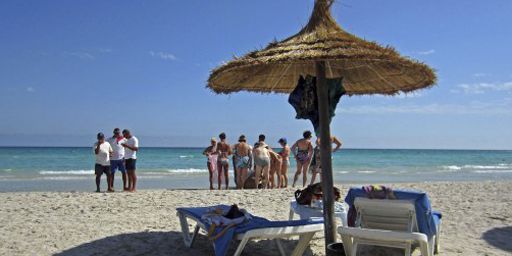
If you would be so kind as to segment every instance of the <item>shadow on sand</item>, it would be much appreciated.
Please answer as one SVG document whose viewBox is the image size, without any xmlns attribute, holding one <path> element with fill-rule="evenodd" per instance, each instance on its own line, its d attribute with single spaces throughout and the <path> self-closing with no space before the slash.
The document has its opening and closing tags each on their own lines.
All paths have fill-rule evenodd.
<svg viewBox="0 0 512 256">
<path fill-rule="evenodd" d="M 99 255 L 124 255 L 128 256 L 143 255 L 178 255 L 182 256 L 191 255 L 195 256 L 204 255 L 214 255 L 213 249 L 210 242 L 205 236 L 198 236 L 194 244 L 193 248 L 187 248 L 183 242 L 181 232 L 141 232 L 139 233 L 131 233 L 115 235 L 97 240 L 74 247 L 53 255 L 58 256 Z M 247 244 L 242 255 L 279 255 L 277 248 L 274 241 L 267 240 L 257 241 L 252 241 Z M 297 240 L 282 240 L 285 250 L 291 252 L 297 244 Z M 232 242 L 227 255 L 233 255 L 239 242 Z M 304 255 L 312 255 L 312 251 L 308 248 Z M 272 253 L 268 253 L 270 248 Z"/>
<path fill-rule="evenodd" d="M 512 226 L 510 226 L 506 227 L 494 228 L 485 232 L 482 237 L 486 242 L 495 247 L 508 252 L 512 252 L 512 241 L 511 243 L 512 235 Z"/>
</svg>

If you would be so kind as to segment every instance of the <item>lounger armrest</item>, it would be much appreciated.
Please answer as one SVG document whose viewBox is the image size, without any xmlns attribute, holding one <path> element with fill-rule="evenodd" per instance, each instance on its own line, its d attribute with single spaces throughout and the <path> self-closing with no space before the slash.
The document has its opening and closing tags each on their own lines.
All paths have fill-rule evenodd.
<svg viewBox="0 0 512 256">
<path fill-rule="evenodd" d="M 411 242 L 416 241 L 421 242 L 428 243 L 428 239 L 426 235 L 421 233 L 413 232 L 412 233 L 406 232 L 393 231 L 383 230 L 370 229 L 347 227 L 338 227 L 338 233 L 343 236 L 344 235 L 361 238 L 378 240 L 383 241 L 393 241 L 391 242 L 400 241 L 409 241 Z"/>
<path fill-rule="evenodd" d="M 242 234 L 238 234 L 238 238 L 245 236 L 253 237 L 276 238 L 287 236 L 292 236 L 310 233 L 318 232 L 323 230 L 323 224 L 308 224 L 306 225 L 297 226 L 279 227 L 263 228 L 250 230 Z"/>
<path fill-rule="evenodd" d="M 390 243 L 388 244 L 399 243 L 418 243 L 420 247 L 421 254 L 427 256 L 431 256 L 433 252 L 429 249 L 430 247 L 427 235 L 421 233 L 413 232 L 411 233 L 407 232 L 391 231 L 385 230 L 369 229 L 349 227 L 342 227 L 342 226 L 338 228 L 338 233 L 341 235 L 343 242 L 347 244 L 346 252 L 350 252 L 352 249 L 352 243 L 353 239 L 361 239 L 379 242 L 376 244 L 383 244 Z"/>
</svg>

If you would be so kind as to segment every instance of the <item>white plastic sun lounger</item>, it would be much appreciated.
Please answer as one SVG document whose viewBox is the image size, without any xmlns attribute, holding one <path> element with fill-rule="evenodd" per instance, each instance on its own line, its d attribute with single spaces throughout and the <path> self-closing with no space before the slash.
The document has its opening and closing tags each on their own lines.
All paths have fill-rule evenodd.
<svg viewBox="0 0 512 256">
<path fill-rule="evenodd" d="M 339 227 L 337 232 L 341 235 L 344 246 L 346 255 L 357 256 L 358 245 L 370 245 L 399 248 L 404 249 L 406 256 L 410 256 L 413 244 L 419 246 L 422 256 L 431 256 L 439 251 L 439 228 L 435 235 L 429 240 L 426 234 L 418 232 L 418 223 L 416 218 L 415 205 L 413 201 L 404 200 L 370 199 L 358 197 L 354 202 L 357 213 L 355 227 Z"/>
<path fill-rule="evenodd" d="M 282 256 L 290 255 L 295 256 L 299 256 L 303 255 L 315 233 L 323 230 L 323 223 L 317 223 L 315 224 L 311 224 L 296 226 L 273 227 L 253 229 L 241 234 L 235 235 L 235 239 L 241 240 L 234 254 L 236 256 L 242 255 L 241 254 L 249 240 L 254 239 L 275 239 L 279 251 Z M 208 230 L 202 221 L 195 216 L 178 210 L 177 215 L 179 218 L 185 245 L 190 248 L 192 247 L 200 229 L 203 229 L 206 233 Z M 292 254 L 286 253 L 279 239 L 291 237 L 292 236 L 299 236 L 299 241 Z M 196 224 L 192 233 L 190 233 L 188 219 L 194 220 Z"/>
</svg>

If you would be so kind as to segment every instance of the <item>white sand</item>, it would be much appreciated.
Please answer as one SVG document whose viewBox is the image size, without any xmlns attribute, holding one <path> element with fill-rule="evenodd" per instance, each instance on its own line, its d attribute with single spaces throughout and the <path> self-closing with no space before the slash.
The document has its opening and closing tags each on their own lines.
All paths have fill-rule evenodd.
<svg viewBox="0 0 512 256">
<path fill-rule="evenodd" d="M 228 204 L 235 203 L 255 214 L 272 219 L 286 219 L 293 190 L 248 191 L 167 190 L 141 191 L 134 193 L 53 193 L 0 193 L 0 255 L 196 255 L 209 255 L 213 252 L 207 240 L 203 237 L 197 240 L 194 249 L 188 249 L 183 244 L 175 211 L 175 207 L 190 206 L 201 206 L 222 203 Z M 434 208 L 443 212 L 442 243 L 441 255 L 512 255 L 512 182 L 478 182 L 476 183 L 438 183 L 400 184 L 393 187 L 415 188 L 424 190 L 428 192 Z M 243 255 L 278 255 L 274 243 L 267 241 L 250 242 Z M 323 242 L 316 236 L 306 254 L 323 255 Z M 292 249 L 296 241 L 286 241 L 286 247 Z M 342 185 L 342 192 L 346 192 L 348 185 Z M 236 244 L 232 244 L 232 252 Z"/>
</svg>

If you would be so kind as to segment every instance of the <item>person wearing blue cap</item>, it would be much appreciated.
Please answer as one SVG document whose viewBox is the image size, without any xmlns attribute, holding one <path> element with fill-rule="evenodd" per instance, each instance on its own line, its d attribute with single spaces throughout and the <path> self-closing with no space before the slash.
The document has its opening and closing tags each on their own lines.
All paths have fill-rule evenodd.
<svg viewBox="0 0 512 256">
<path fill-rule="evenodd" d="M 290 148 L 287 144 L 287 139 L 283 137 L 283 138 L 279 139 L 278 143 L 280 144 L 282 148 L 281 152 L 279 152 L 279 155 L 281 155 L 282 159 L 281 174 L 280 172 L 278 183 L 278 187 L 281 188 L 287 188 L 288 184 L 288 179 L 287 174 L 290 163 L 289 156 L 290 158 Z"/>
<path fill-rule="evenodd" d="M 108 192 L 113 192 L 111 185 L 110 157 L 113 151 L 109 143 L 105 141 L 105 137 L 103 133 L 97 133 L 97 141 L 94 145 L 93 149 L 95 156 L 95 166 L 96 184 L 96 188 L 97 186 L 96 192 L 100 192 L 100 188 L 101 176 L 105 173 L 107 177 L 107 182 Z"/>
</svg>

